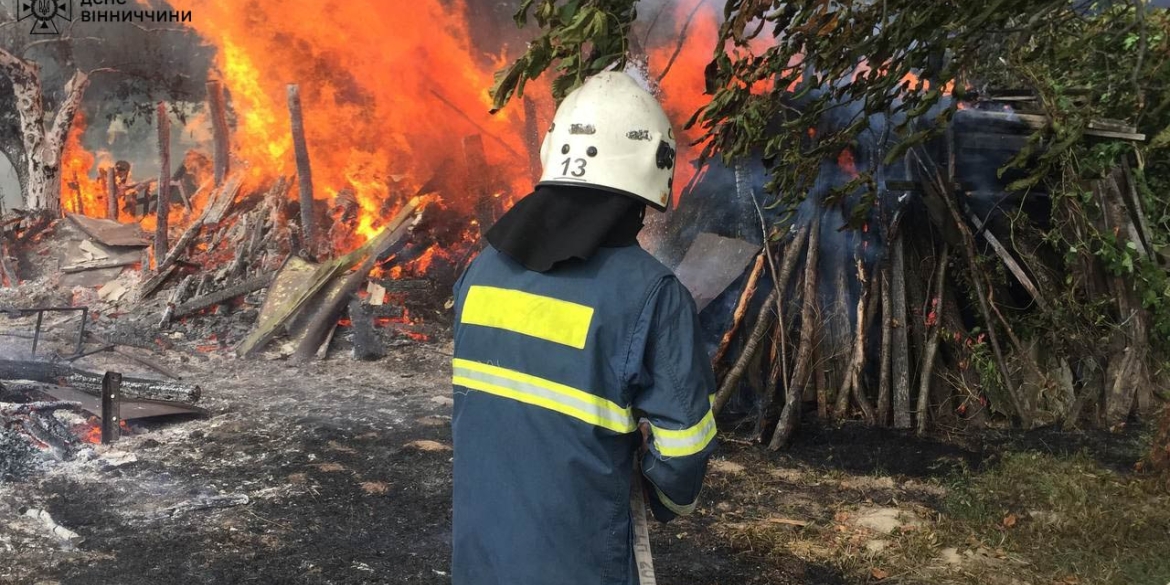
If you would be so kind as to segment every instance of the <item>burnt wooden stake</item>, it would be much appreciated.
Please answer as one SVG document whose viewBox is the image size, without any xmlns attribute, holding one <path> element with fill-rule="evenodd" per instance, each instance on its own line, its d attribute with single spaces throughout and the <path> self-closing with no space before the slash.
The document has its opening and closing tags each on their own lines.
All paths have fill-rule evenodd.
<svg viewBox="0 0 1170 585">
<path fill-rule="evenodd" d="M 230 170 L 230 137 L 226 114 L 225 99 L 221 82 L 217 80 L 207 82 L 207 88 L 209 107 L 211 113 L 214 147 L 214 185 L 217 187 L 221 186 Z"/>
<path fill-rule="evenodd" d="M 350 301 L 348 311 L 353 330 L 353 359 L 361 361 L 373 361 L 381 358 L 385 354 L 373 327 L 373 318 L 369 310 L 357 296 L 353 296 Z"/>
<path fill-rule="evenodd" d="M 154 250 L 154 257 L 157 266 L 167 256 L 168 242 L 168 221 L 170 186 L 170 125 L 165 102 L 159 102 L 157 106 L 157 120 L 159 163 L 159 179 L 156 186 L 157 190 L 156 227 Z"/>
<path fill-rule="evenodd" d="M 119 194 L 115 169 L 112 165 L 106 174 L 107 206 L 107 218 L 113 220 L 117 221 L 119 212 L 118 206 L 119 200 Z"/>
<path fill-rule="evenodd" d="M 116 441 L 120 438 L 120 407 L 122 374 L 108 371 L 103 376 L 101 392 L 101 444 L 109 444 Z"/>
<path fill-rule="evenodd" d="M 310 160 L 304 133 L 304 127 L 299 88 L 296 84 L 290 84 L 287 89 L 292 134 L 298 178 L 299 198 L 301 209 L 301 226 L 303 237 L 302 247 L 311 252 L 314 248 L 313 189 Z"/>
<path fill-rule="evenodd" d="M 5 283 L 10 287 L 15 287 L 19 285 L 19 278 L 8 257 L 9 251 L 7 241 L 0 239 L 0 275 Z"/>
</svg>

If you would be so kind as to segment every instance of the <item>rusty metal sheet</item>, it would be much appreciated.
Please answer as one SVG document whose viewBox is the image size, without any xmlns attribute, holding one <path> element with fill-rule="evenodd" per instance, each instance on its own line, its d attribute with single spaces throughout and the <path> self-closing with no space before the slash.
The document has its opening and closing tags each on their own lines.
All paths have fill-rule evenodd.
<svg viewBox="0 0 1170 585">
<path fill-rule="evenodd" d="M 68 218 L 89 237 L 107 246 L 138 247 L 147 247 L 149 243 L 141 229 L 137 224 L 123 224 L 112 220 L 91 218 L 76 214 L 67 214 Z"/>
<path fill-rule="evenodd" d="M 691 293 L 700 311 L 721 294 L 742 274 L 751 260 L 763 247 L 748 241 L 724 237 L 709 233 L 701 233 L 696 238 L 682 261 L 674 271 L 679 280 Z"/>
<path fill-rule="evenodd" d="M 207 415 L 207 411 L 197 407 L 174 403 L 135 400 L 123 398 L 120 405 L 120 415 L 123 420 L 131 420 L 176 415 Z M 36 389 L 58 400 L 77 402 L 81 404 L 81 409 L 96 416 L 101 417 L 101 397 L 92 395 L 69 387 L 38 384 Z"/>
</svg>

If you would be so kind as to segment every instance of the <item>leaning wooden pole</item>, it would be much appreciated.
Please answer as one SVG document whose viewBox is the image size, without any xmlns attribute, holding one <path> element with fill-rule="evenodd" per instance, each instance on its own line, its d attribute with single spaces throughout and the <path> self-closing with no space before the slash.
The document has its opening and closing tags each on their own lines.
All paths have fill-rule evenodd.
<svg viewBox="0 0 1170 585">
<path fill-rule="evenodd" d="M 760 252 L 757 256 L 754 264 L 739 298 L 733 313 L 732 322 L 730 326 L 723 336 L 712 360 L 712 364 L 715 370 L 718 371 L 732 340 L 738 331 L 752 299 L 757 289 L 758 280 L 764 268 L 765 256 L 764 252 Z"/>
<path fill-rule="evenodd" d="M 305 137 L 301 102 L 298 85 L 290 84 L 287 89 L 293 142 L 298 179 L 303 242 L 303 247 L 311 252 L 314 248 L 314 242 L 313 185 L 309 154 Z"/>
<path fill-rule="evenodd" d="M 230 171 L 230 133 L 227 121 L 225 98 L 222 83 L 218 80 L 212 80 L 207 82 L 208 104 L 212 119 L 214 168 L 214 184 L 217 188 L 222 185 Z"/>
<path fill-rule="evenodd" d="M 923 363 L 920 368 L 919 391 L 917 403 L 917 432 L 920 436 L 925 435 L 928 427 L 929 418 L 928 413 L 931 382 L 933 369 L 938 347 L 943 319 L 944 303 L 945 296 L 944 291 L 946 271 L 949 257 L 949 246 L 944 243 L 937 261 L 937 268 L 934 285 L 934 296 L 932 300 L 930 312 L 935 316 L 927 334 L 927 341 L 923 356 Z"/>
<path fill-rule="evenodd" d="M 760 312 L 754 327 L 743 348 L 735 364 L 724 379 L 716 395 L 712 408 L 716 414 L 720 412 L 738 387 L 740 381 L 759 350 L 775 316 L 772 308 L 778 295 L 778 289 L 774 288 L 761 307 Z"/>
<path fill-rule="evenodd" d="M 158 149 L 159 155 L 159 177 L 156 187 L 157 192 L 156 229 L 154 247 L 154 256 L 156 264 L 161 262 L 167 256 L 168 248 L 168 220 L 170 193 L 170 126 L 166 103 L 158 102 L 157 108 Z"/>
<path fill-rule="evenodd" d="M 803 287 L 803 299 L 801 315 L 801 329 L 798 352 L 793 374 L 786 393 L 786 400 L 777 426 L 769 444 L 770 450 L 778 450 L 786 444 L 799 422 L 805 383 L 807 383 L 813 349 L 813 339 L 817 294 L 817 268 L 819 252 L 820 226 L 820 210 L 816 209 L 809 232 Z"/>
</svg>

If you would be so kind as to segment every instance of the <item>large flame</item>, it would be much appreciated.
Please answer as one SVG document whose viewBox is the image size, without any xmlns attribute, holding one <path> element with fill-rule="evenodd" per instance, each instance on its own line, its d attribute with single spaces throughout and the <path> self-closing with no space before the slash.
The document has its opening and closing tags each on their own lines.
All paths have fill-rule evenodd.
<svg viewBox="0 0 1170 585">
<path fill-rule="evenodd" d="M 233 125 L 233 156 L 248 175 L 239 197 L 256 193 L 280 178 L 296 178 L 288 100 L 288 84 L 299 85 L 315 197 L 334 219 L 329 242 L 338 252 L 353 248 L 378 232 L 384 221 L 419 190 L 440 192 L 444 206 L 475 218 L 478 202 L 494 199 L 504 208 L 531 189 L 530 162 L 553 112 L 546 78 L 530 86 L 525 98 L 536 106 L 528 109 L 517 102 L 495 115 L 489 114 L 493 74 L 523 48 L 469 45 L 472 29 L 463 0 L 421 0 L 396 4 L 391 11 L 379 0 L 298 4 L 294 10 L 282 3 L 232 0 L 171 0 L 173 9 L 193 12 L 192 27 L 216 52 L 214 77 L 221 78 L 228 93 Z M 686 0 L 664 6 L 664 17 L 646 50 L 652 79 L 658 80 L 664 105 L 679 133 L 680 160 L 674 184 L 677 195 L 695 173 L 693 161 L 698 151 L 687 146 L 702 134 L 697 130 L 683 131 L 682 124 L 705 103 L 703 72 L 717 38 L 719 15 L 711 3 Z M 75 205 L 69 185 L 76 174 L 82 194 L 77 212 L 105 216 L 104 183 L 87 177 L 95 162 L 80 144 L 82 121 L 70 138 L 62 197 L 67 209 Z M 171 226 L 181 226 L 192 213 L 171 208 Z M 422 256 L 410 272 L 421 272 L 439 253 Z M 144 228 L 153 230 L 153 217 L 139 218 Z"/>
<path fill-rule="evenodd" d="M 295 174 L 287 91 L 288 84 L 299 84 L 315 199 L 332 200 L 347 189 L 359 206 L 354 229 L 363 240 L 375 234 L 382 218 L 427 182 L 437 177 L 447 203 L 470 211 L 478 195 L 468 188 L 476 176 L 488 173 L 460 148 L 464 136 L 481 135 L 486 163 L 504 171 L 504 184 L 490 187 L 527 193 L 529 174 L 522 108 L 515 107 L 495 116 L 488 114 L 491 103 L 487 92 L 500 59 L 468 45 L 469 31 L 462 2 L 422 0 L 395 4 L 392 10 L 379 1 L 297 3 L 295 10 L 282 3 L 225 0 L 174 0 L 174 8 L 193 11 L 193 28 L 218 49 L 216 61 L 238 120 L 233 142 L 236 156 L 248 162 L 253 184 Z"/>
<path fill-rule="evenodd" d="M 109 159 L 108 153 L 91 153 L 83 147 L 81 140 L 87 126 L 85 115 L 79 112 L 75 117 L 68 133 L 61 161 L 61 189 L 60 193 L 62 208 L 67 212 L 96 217 L 105 217 L 107 208 L 106 188 L 100 180 L 91 179 L 90 173 L 99 159 Z M 108 160 L 102 160 L 102 166 L 109 166 Z"/>
</svg>

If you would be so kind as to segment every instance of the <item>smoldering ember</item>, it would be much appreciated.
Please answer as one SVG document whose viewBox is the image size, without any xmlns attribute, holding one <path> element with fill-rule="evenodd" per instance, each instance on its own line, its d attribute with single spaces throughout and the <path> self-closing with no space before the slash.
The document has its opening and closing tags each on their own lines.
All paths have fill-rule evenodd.
<svg viewBox="0 0 1170 585">
<path fill-rule="evenodd" d="M 565 96 L 602 70 L 624 71 L 660 102 L 672 125 L 645 163 L 670 181 L 663 212 L 648 208 L 637 241 L 691 293 L 696 314 L 648 346 L 694 343 L 715 374 L 709 402 L 717 434 L 694 511 L 672 503 L 647 470 L 649 503 L 689 514 L 650 525 L 636 486 L 627 525 L 630 567 L 597 567 L 597 583 L 758 584 L 837 583 L 1121 584 L 1170 582 L 1170 252 L 1170 14 L 1156 1 L 1011 3 L 652 0 L 417 0 L 409 3 L 180 0 L 25 2 L 0 3 L 0 583 L 495 583 L 484 568 L 452 568 L 453 535 L 478 529 L 468 521 L 453 531 L 453 496 L 488 501 L 537 477 L 547 500 L 500 515 L 517 524 L 489 529 L 548 545 L 559 554 L 579 554 L 611 536 L 578 534 L 601 501 L 594 481 L 541 470 L 591 467 L 577 438 L 504 449 L 500 431 L 452 420 L 458 392 L 470 392 L 544 420 L 612 442 L 615 426 L 589 427 L 580 407 L 603 403 L 627 414 L 631 459 L 638 442 L 679 469 L 706 444 L 671 456 L 666 441 L 692 441 L 713 428 L 638 410 L 637 390 L 563 387 L 586 362 L 556 365 L 561 346 L 539 358 L 566 378 L 556 383 L 488 364 L 510 381 L 491 391 L 462 378 L 457 328 L 497 327 L 502 352 L 526 339 L 590 339 L 635 327 L 604 316 L 609 299 L 579 333 L 547 291 L 572 288 L 571 300 L 600 285 L 552 271 L 538 275 L 540 302 L 482 306 L 461 324 L 456 285 L 489 244 L 484 234 L 543 178 L 613 164 L 591 142 L 588 159 L 544 143 Z M 566 134 L 583 145 L 625 116 L 616 97 Z M 531 568 L 491 569 L 528 576 L 555 562 L 490 542 Z M 499 485 L 459 485 L 477 464 L 503 477 Z M 679 370 L 665 396 L 705 385 Z M 455 463 L 470 444 L 499 460 Z M 624 166 L 604 188 L 646 179 Z M 579 519 L 541 516 L 579 501 Z M 653 133 L 631 127 L 620 134 L 639 144 Z"/>
</svg>

